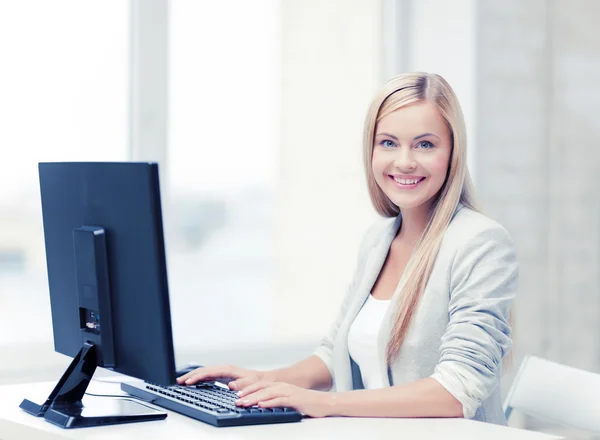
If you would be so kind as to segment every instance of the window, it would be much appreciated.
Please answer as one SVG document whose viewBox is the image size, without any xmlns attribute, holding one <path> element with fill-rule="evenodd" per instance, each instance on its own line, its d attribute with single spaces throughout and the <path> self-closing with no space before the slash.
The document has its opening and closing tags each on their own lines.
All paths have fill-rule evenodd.
<svg viewBox="0 0 600 440">
<path fill-rule="evenodd" d="M 168 190 L 164 208 L 171 306 L 175 346 L 206 349 L 221 344 L 259 343 L 271 339 L 273 330 L 274 260 L 273 244 L 275 188 L 278 151 L 279 56 L 278 0 L 211 2 L 175 0 L 170 3 L 170 76 L 169 135 L 166 176 Z M 235 324 L 224 326 L 224 317 Z"/>
<path fill-rule="evenodd" d="M 52 333 L 46 270 L 37 165 L 41 161 L 107 160 L 114 161 L 127 159 L 128 35 L 129 4 L 121 0 L 109 0 L 101 2 L 82 2 L 78 0 L 21 0 L 0 3 L 0 52 L 3 56 L 0 84 L 1 155 L 0 166 L 0 346 L 41 343 L 51 349 Z"/>
</svg>

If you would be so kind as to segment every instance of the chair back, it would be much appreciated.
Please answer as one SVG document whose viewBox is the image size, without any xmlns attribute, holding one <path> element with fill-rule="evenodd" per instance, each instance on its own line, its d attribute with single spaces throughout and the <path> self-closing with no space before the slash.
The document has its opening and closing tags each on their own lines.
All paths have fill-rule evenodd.
<svg viewBox="0 0 600 440">
<path fill-rule="evenodd" d="M 514 409 L 532 416 L 559 424 L 600 434 L 600 375 L 533 356 L 527 356 L 522 363 L 506 398 L 503 407 L 507 420 Z"/>
</svg>

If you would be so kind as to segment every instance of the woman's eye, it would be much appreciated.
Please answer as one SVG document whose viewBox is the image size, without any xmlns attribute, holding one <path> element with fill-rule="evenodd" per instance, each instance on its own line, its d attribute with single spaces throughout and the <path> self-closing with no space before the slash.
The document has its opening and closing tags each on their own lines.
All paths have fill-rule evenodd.
<svg viewBox="0 0 600 440">
<path fill-rule="evenodd" d="M 395 143 L 389 140 L 386 140 L 382 141 L 382 146 L 386 148 L 390 148 L 395 146 Z"/>
<path fill-rule="evenodd" d="M 434 147 L 434 146 L 431 142 L 427 141 L 423 141 L 418 144 L 417 143 L 417 147 L 421 148 L 422 149 L 430 149 Z"/>
</svg>

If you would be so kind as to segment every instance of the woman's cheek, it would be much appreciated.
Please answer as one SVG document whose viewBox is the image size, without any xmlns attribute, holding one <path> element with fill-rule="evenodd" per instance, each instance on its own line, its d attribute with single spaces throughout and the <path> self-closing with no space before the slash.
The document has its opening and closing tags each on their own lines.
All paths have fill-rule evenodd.
<svg viewBox="0 0 600 440">
<path fill-rule="evenodd" d="M 422 163 L 431 176 L 435 178 L 435 180 L 441 179 L 442 181 L 445 179 L 448 166 L 449 158 L 447 154 L 437 155 L 439 156 L 429 158 L 421 163 Z"/>
</svg>

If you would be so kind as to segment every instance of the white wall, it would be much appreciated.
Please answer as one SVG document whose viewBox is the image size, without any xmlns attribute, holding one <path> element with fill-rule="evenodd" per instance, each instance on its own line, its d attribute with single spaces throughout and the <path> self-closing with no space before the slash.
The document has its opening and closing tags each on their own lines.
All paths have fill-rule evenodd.
<svg viewBox="0 0 600 440">
<path fill-rule="evenodd" d="M 596 373 L 600 372 L 600 281 L 598 269 L 600 265 L 600 200 L 598 196 L 600 168 L 600 126 L 598 122 L 600 87 L 600 39 L 596 30 L 600 14 L 600 3 L 595 0 L 555 0 L 505 1 L 485 0 L 478 2 L 477 22 L 478 62 L 478 143 L 477 162 L 480 172 L 478 192 L 489 214 L 508 229 L 516 243 L 520 266 L 520 287 L 515 302 L 514 353 L 516 367 L 525 355 L 532 354 Z M 532 429 L 546 429 L 547 425 L 528 419 L 525 426 Z M 563 433 L 569 438 L 588 438 L 573 432 Z"/>
</svg>

